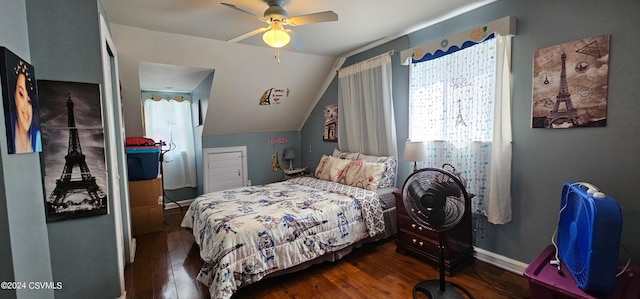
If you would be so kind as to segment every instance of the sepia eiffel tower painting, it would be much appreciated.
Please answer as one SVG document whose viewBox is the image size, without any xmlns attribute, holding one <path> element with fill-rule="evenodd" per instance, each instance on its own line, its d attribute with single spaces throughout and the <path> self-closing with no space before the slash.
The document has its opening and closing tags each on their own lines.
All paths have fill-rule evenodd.
<svg viewBox="0 0 640 299">
<path fill-rule="evenodd" d="M 540 49 L 534 51 L 533 70 L 532 115 L 532 128 L 557 128 L 602 127 L 606 126 L 607 118 L 609 42 L 609 35 L 602 35 L 581 39 Z"/>
<path fill-rule="evenodd" d="M 103 181 L 91 173 L 90 165 L 98 168 L 98 175 L 102 174 L 100 161 L 96 161 L 96 155 L 103 151 L 103 129 L 95 125 L 100 122 L 99 115 L 97 121 L 94 113 L 99 113 L 100 109 L 99 102 L 99 86 L 79 86 L 74 90 L 75 83 L 49 81 L 40 86 L 45 94 L 45 99 L 51 107 L 49 111 L 51 122 L 43 128 L 44 152 L 48 172 L 59 177 L 48 176 L 46 207 L 47 221 L 55 221 L 70 218 L 74 218 L 107 214 L 107 195 L 104 191 Z M 89 145 L 89 152 L 83 153 L 81 140 Z M 49 89 L 53 92 L 48 99 L 46 94 Z M 90 125 L 85 124 L 88 118 L 93 121 Z M 98 105 L 90 106 L 95 98 Z M 62 94 L 63 87 L 67 89 L 66 94 Z M 80 109 L 80 116 L 76 114 L 76 109 Z M 76 124 L 77 116 L 82 123 Z M 81 104 L 78 108 L 73 100 Z M 66 108 L 63 103 L 66 97 Z M 87 109 L 98 111 L 87 112 Z M 68 140 L 65 144 L 66 137 L 68 132 Z M 77 99 L 83 99 L 80 103 Z"/>
</svg>

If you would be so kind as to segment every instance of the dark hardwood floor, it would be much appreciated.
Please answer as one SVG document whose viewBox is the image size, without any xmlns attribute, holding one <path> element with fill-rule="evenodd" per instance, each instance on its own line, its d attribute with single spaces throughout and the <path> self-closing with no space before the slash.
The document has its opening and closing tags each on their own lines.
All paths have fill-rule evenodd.
<svg viewBox="0 0 640 299">
<path fill-rule="evenodd" d="M 438 279 L 438 272 L 436 268 L 411 256 L 406 256 L 395 252 L 395 242 L 392 238 L 357 249 L 338 262 L 318 264 L 300 272 L 269 278 L 240 290 L 232 299 L 266 298 L 412 298 L 412 287 L 421 280 Z M 136 236 L 137 250 L 134 262 L 125 268 L 125 277 L 127 298 L 132 299 L 168 298 L 177 299 L 186 299 L 209 298 L 208 288 L 199 282 L 195 278 L 202 263 L 199 257 L 197 248 L 190 233 L 179 226 L 184 213 L 178 209 L 165 211 L 165 231 Z M 529 298 L 529 286 L 526 278 L 476 260 L 473 265 L 467 267 L 452 277 L 445 279 L 464 287 L 476 298 L 498 299 L 503 298 Z"/>
</svg>

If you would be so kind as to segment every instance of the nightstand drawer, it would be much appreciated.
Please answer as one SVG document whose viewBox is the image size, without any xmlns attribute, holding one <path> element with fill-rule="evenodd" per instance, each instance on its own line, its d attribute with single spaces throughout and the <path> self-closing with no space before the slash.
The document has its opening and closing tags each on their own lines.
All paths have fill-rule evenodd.
<svg viewBox="0 0 640 299">
<path fill-rule="evenodd" d="M 415 223 L 410 217 L 405 215 L 400 214 L 397 216 L 398 228 L 405 231 L 418 235 L 424 238 L 427 238 L 437 240 L 438 234 L 435 232 L 425 228 Z"/>
<path fill-rule="evenodd" d="M 411 247 L 423 254 L 429 255 L 432 259 L 437 259 L 438 253 L 438 245 L 437 240 L 430 239 L 424 238 L 418 235 L 409 233 L 405 231 L 405 232 L 397 234 L 397 240 L 403 244 L 404 246 Z"/>
</svg>

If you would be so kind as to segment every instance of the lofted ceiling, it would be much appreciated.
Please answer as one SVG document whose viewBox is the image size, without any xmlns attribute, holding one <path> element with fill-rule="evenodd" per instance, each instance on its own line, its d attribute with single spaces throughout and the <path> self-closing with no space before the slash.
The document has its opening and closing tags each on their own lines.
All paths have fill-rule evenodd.
<svg viewBox="0 0 640 299">
<path fill-rule="evenodd" d="M 133 97 L 134 89 L 187 91 L 200 83 L 211 71 L 215 72 L 210 104 L 221 108 L 236 107 L 217 117 L 209 118 L 213 107 L 209 106 L 203 134 L 227 134 L 284 130 L 299 130 L 313 107 L 340 66 L 341 59 L 422 28 L 490 3 L 496 0 L 326 0 L 322 1 L 282 0 L 289 17 L 333 10 L 338 16 L 338 21 L 291 27 L 295 38 L 303 41 L 305 48 L 297 49 L 291 43 L 280 50 L 281 65 L 274 58 L 276 52 L 263 42 L 260 34 L 235 42 L 228 41 L 267 25 L 251 14 L 262 16 L 268 6 L 265 0 L 101 0 L 110 22 L 118 51 L 124 61 L 138 64 L 136 83 L 123 80 L 134 80 L 133 75 L 121 75 L 122 84 L 128 88 L 129 98 Z M 229 121 L 241 119 L 244 114 L 236 110 L 248 108 L 241 101 L 249 101 L 254 107 L 264 91 L 270 87 L 291 88 L 290 100 L 298 103 L 278 113 L 254 114 L 251 124 L 229 125 Z M 147 47 L 148 57 L 132 53 L 139 50 L 141 36 L 162 36 L 147 42 L 180 40 L 183 44 L 193 44 L 194 57 L 205 47 L 216 48 L 216 58 L 200 59 L 202 65 L 186 59 L 175 59 L 175 55 L 191 55 L 187 50 L 168 47 Z M 232 68 L 228 61 L 240 59 L 240 52 L 243 60 L 251 61 L 250 67 L 236 62 L 232 70 L 220 72 L 220 69 Z M 135 121 L 131 120 L 127 123 L 127 131 L 133 125 L 133 132 L 139 134 Z M 245 13 L 221 4 L 225 2 L 252 13 Z M 236 75 L 258 72 L 264 77 Z M 265 78 L 268 73 L 276 74 L 277 78 Z M 290 116 L 282 120 L 282 114 Z M 317 72 L 313 76 L 307 72 Z"/>
</svg>

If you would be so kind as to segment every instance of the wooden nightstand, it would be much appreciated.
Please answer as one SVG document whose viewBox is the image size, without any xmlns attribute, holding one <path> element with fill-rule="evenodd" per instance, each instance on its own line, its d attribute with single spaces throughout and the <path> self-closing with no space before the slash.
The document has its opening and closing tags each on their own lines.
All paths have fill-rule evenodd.
<svg viewBox="0 0 640 299">
<path fill-rule="evenodd" d="M 304 176 L 308 174 L 308 167 L 303 167 L 305 168 L 297 168 L 292 170 L 284 169 L 283 170 L 284 179 L 286 180 L 287 179 Z"/>
<path fill-rule="evenodd" d="M 414 222 L 408 215 L 405 209 L 400 190 L 394 192 L 396 199 L 396 208 L 398 228 L 396 239 L 396 251 L 402 254 L 411 254 L 419 257 L 431 263 L 437 267 L 439 258 L 438 249 L 438 233 L 421 227 Z M 462 220 L 455 228 L 442 234 L 445 247 L 445 271 L 446 275 L 451 276 L 469 264 L 473 262 L 472 228 L 471 215 L 470 211 L 467 211 Z"/>
</svg>

